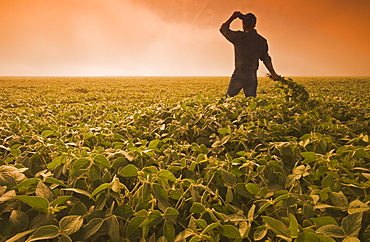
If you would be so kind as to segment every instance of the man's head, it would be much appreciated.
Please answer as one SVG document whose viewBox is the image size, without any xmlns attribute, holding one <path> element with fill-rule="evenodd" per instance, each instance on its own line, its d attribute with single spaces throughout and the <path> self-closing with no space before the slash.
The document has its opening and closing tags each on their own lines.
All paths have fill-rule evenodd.
<svg viewBox="0 0 370 242">
<path fill-rule="evenodd" d="M 250 29 L 255 27 L 256 23 L 256 19 L 255 15 L 251 13 L 248 13 L 244 15 L 239 18 L 243 20 L 243 25 L 244 29 Z"/>
</svg>

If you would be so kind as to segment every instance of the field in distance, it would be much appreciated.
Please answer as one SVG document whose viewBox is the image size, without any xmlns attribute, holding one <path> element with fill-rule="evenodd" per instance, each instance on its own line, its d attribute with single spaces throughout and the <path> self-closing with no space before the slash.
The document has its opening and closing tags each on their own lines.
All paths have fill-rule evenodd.
<svg viewBox="0 0 370 242">
<path fill-rule="evenodd" d="M 1 99 L 3 107 L 7 105 L 18 105 L 37 104 L 48 102 L 50 104 L 58 103 L 99 102 L 122 102 L 122 104 L 128 104 L 132 103 L 137 107 L 160 102 L 165 103 L 172 103 L 190 97 L 199 96 L 218 99 L 224 96 L 229 81 L 229 77 L 0 77 Z M 345 98 L 353 95 L 353 97 L 366 97 L 370 87 L 370 78 L 362 77 L 295 77 L 294 81 L 304 85 L 311 96 L 332 97 Z M 274 87 L 276 83 L 264 77 L 260 77 L 258 93 L 259 97 L 263 98 L 266 96 L 278 96 L 277 90 Z"/>
<path fill-rule="evenodd" d="M 229 77 L 0 77 L 0 241 L 6 241 L 51 239 L 55 241 L 284 241 L 370 241 L 370 146 L 369 142 L 370 122 L 370 77 L 296 77 L 287 85 L 259 77 L 258 97 L 245 99 L 241 93 L 236 97 L 224 99 Z M 309 94 L 308 100 L 301 99 L 298 91 L 302 85 Z"/>
</svg>

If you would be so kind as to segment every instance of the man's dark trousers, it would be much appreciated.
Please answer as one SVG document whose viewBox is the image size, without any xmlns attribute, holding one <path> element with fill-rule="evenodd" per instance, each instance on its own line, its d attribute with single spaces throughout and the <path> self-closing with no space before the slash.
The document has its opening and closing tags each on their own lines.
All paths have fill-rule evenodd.
<svg viewBox="0 0 370 242">
<path fill-rule="evenodd" d="M 244 92 L 244 93 L 246 97 L 256 97 L 257 85 L 258 85 L 257 74 L 256 70 L 250 69 L 248 69 L 236 68 L 233 73 L 229 84 L 227 92 L 227 96 L 233 97 L 239 93 L 242 88 Z"/>
</svg>

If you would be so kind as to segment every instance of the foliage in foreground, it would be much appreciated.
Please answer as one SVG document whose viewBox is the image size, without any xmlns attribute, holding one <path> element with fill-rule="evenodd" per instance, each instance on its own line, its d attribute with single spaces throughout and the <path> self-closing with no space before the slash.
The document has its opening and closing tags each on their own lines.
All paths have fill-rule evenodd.
<svg viewBox="0 0 370 242">
<path fill-rule="evenodd" d="M 288 91 L 282 82 L 281 96 L 252 99 L 232 99 L 214 101 L 208 98 L 190 98 L 171 104 L 160 103 L 139 109 L 130 115 L 120 116 L 115 113 L 102 112 L 94 106 L 75 106 L 68 112 L 60 112 L 58 104 L 47 107 L 42 120 L 34 113 L 20 109 L 13 113 L 9 107 L 2 116 L 0 171 L 0 233 L 7 241 L 52 239 L 58 241 L 286 241 L 370 241 L 369 195 L 370 189 L 369 103 L 352 103 L 347 100 L 323 99 L 318 97 L 305 100 L 287 97 Z"/>
</svg>

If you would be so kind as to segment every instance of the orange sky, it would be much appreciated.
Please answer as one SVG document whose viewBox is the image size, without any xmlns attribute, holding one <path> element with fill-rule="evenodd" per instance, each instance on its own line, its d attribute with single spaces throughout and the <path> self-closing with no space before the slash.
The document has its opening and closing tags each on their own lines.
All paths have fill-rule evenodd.
<svg viewBox="0 0 370 242">
<path fill-rule="evenodd" d="M 370 0 L 309 0 L 253 0 L 240 0 L 234 1 L 212 0 L 33 0 L 0 0 L 0 76 L 39 75 L 60 75 L 65 76 L 84 75 L 88 76 L 95 75 L 122 76 L 133 75 L 145 76 L 158 75 L 175 76 L 190 75 L 229 76 L 233 69 L 233 47 L 219 32 L 219 27 L 236 9 L 244 13 L 253 12 L 257 17 L 257 29 L 268 41 L 275 68 L 278 73 L 285 76 L 320 76 L 324 75 L 337 76 L 370 76 L 370 47 L 368 43 L 370 39 Z M 231 26 L 236 29 L 241 27 L 239 20 Z M 259 74 L 264 75 L 266 69 L 261 65 Z"/>
</svg>

